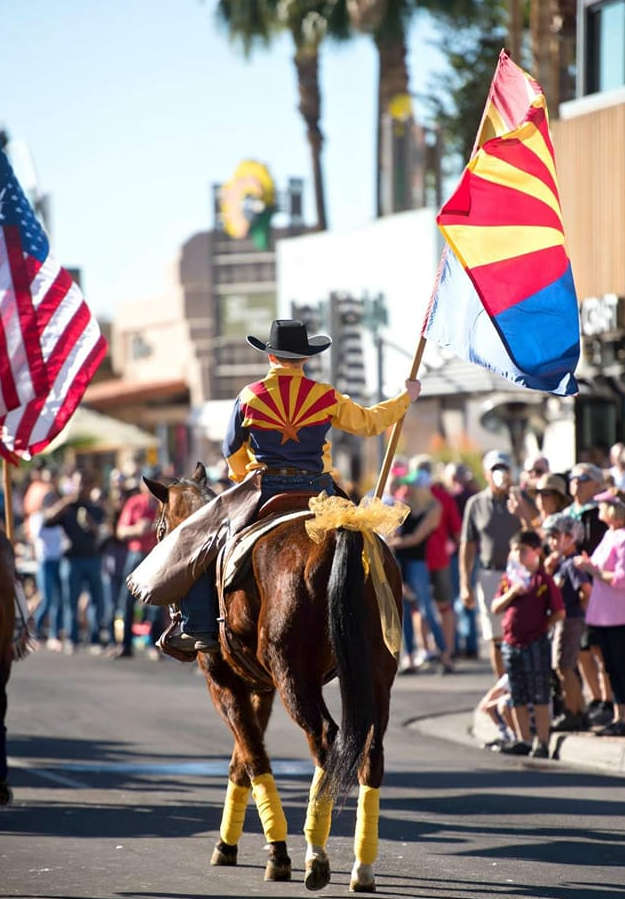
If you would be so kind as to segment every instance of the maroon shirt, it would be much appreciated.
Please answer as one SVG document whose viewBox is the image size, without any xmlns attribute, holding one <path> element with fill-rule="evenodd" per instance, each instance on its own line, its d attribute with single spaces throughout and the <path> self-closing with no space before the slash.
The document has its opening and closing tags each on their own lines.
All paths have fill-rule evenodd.
<svg viewBox="0 0 625 899">
<path fill-rule="evenodd" d="M 533 576 L 527 592 L 516 597 L 503 613 L 502 628 L 504 642 L 519 647 L 525 647 L 545 634 L 549 625 L 548 613 L 552 613 L 565 609 L 561 593 L 552 578 L 541 568 Z M 497 596 L 501 596 L 509 590 L 511 585 L 508 579 L 504 574 L 500 584 Z"/>
</svg>

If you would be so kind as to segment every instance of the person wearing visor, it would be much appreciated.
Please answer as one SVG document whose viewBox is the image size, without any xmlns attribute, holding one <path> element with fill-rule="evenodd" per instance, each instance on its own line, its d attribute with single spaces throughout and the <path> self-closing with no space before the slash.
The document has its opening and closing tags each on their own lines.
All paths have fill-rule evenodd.
<svg viewBox="0 0 625 899">
<path fill-rule="evenodd" d="M 477 553 L 479 560 L 476 590 L 478 611 L 483 639 L 489 642 L 491 667 L 497 679 L 503 675 L 504 670 L 501 652 L 502 629 L 501 618 L 492 612 L 491 606 L 507 564 L 510 540 L 518 531 L 521 525 L 520 517 L 508 509 L 508 500 L 512 484 L 510 456 L 493 449 L 484 456 L 483 465 L 487 486 L 468 500 L 464 514 L 461 535 L 459 557 L 461 600 L 466 607 L 473 608 L 477 604 L 470 578 Z"/>
</svg>

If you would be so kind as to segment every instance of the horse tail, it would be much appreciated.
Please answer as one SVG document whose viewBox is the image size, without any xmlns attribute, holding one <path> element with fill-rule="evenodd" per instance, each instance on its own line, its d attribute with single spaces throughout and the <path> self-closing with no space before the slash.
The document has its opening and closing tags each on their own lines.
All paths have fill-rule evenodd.
<svg viewBox="0 0 625 899">
<path fill-rule="evenodd" d="M 324 768 L 325 776 L 320 789 L 333 797 L 345 796 L 356 783 L 359 766 L 376 732 L 376 712 L 371 663 L 371 649 L 365 626 L 364 586 L 365 578 L 362 563 L 363 538 L 360 532 L 339 528 L 336 533 L 336 547 L 328 586 L 330 638 L 335 657 L 342 702 L 342 715 L 341 726 L 330 750 Z"/>
</svg>

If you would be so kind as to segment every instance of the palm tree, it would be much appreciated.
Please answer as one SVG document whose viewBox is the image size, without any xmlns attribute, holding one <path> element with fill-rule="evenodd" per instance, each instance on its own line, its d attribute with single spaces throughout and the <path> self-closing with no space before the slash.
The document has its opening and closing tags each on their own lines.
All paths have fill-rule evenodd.
<svg viewBox="0 0 625 899">
<path fill-rule="evenodd" d="M 218 20 L 226 27 L 231 39 L 240 44 L 245 54 L 249 55 L 258 46 L 268 46 L 279 31 L 286 30 L 291 34 L 295 47 L 294 59 L 299 95 L 299 110 L 304 120 L 311 153 L 318 230 L 327 230 L 327 219 L 322 159 L 323 134 L 320 127 L 321 111 L 321 94 L 319 86 L 319 46 L 328 32 L 337 38 L 346 37 L 349 30 L 343 4 L 327 0 L 318 3 L 313 0 L 219 0 L 217 7 Z"/>
<path fill-rule="evenodd" d="M 411 21 L 419 9 L 427 10 L 434 15 L 451 21 L 457 15 L 470 16 L 475 13 L 480 0 L 400 0 L 345 0 L 351 24 L 355 30 L 370 34 L 375 42 L 379 63 L 378 82 L 376 190 L 376 213 L 379 217 L 382 212 L 381 184 L 382 152 L 381 140 L 383 117 L 389 113 L 393 101 L 398 97 L 409 98 L 411 94 L 407 60 L 407 35 Z"/>
</svg>

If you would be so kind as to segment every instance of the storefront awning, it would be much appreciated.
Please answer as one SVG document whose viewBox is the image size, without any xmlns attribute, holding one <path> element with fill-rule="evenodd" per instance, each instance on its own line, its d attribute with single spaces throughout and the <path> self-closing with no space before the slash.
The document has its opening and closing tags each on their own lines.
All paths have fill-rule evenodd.
<svg viewBox="0 0 625 899">
<path fill-rule="evenodd" d="M 120 378 L 100 382 L 89 386 L 84 394 L 84 402 L 97 409 L 111 408 L 120 404 L 128 404 L 153 400 L 168 399 L 188 392 L 188 385 L 184 379 L 175 379 L 144 381 L 136 381 Z"/>
<path fill-rule="evenodd" d="M 145 431 L 136 426 L 83 407 L 79 407 L 66 426 L 48 446 L 43 452 L 48 454 L 62 447 L 72 447 L 78 450 L 94 453 L 113 452 L 120 450 L 145 450 L 158 447 L 159 441 L 156 436 Z"/>
</svg>

